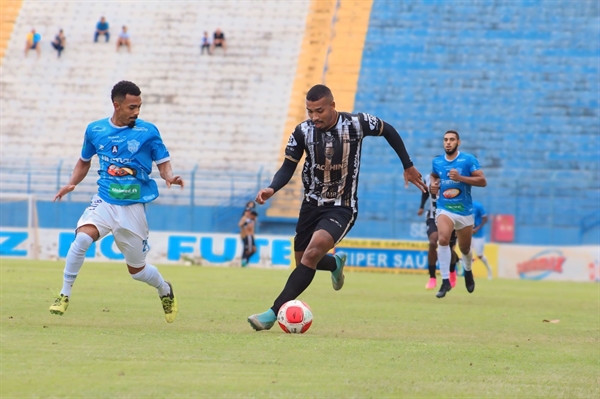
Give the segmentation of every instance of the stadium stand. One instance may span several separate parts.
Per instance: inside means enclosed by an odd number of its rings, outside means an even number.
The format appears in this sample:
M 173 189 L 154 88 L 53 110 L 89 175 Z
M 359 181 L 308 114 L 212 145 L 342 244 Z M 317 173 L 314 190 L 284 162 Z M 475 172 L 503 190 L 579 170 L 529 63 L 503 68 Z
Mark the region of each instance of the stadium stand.
M 403 136 L 418 168 L 425 173 L 430 171 L 432 158 L 442 152 L 441 136 L 448 129 L 457 129 L 465 140 L 462 149 L 477 155 L 488 177 L 488 188 L 474 190 L 474 197 L 482 201 L 490 213 L 516 214 L 517 222 L 517 241 L 533 243 L 579 243 L 580 223 L 593 211 L 597 212 L 600 196 L 598 182 L 600 131 L 598 108 L 598 57 L 600 53 L 598 3 L 594 1 L 579 1 L 575 7 L 571 1 L 457 2 L 434 1 L 418 2 L 394 2 L 375 0 L 364 52 L 355 109 L 375 114 L 395 125 Z M 403 190 L 402 167 L 385 141 L 365 139 L 360 191 L 362 216 L 353 233 L 360 236 L 406 236 L 398 227 L 416 221 L 417 192 Z
M 254 177 L 261 169 L 274 171 L 278 160 L 281 134 L 285 121 L 292 83 L 308 9 L 307 2 L 203 2 L 201 8 L 195 3 L 144 2 L 140 3 L 89 2 L 48 2 L 24 1 L 3 61 L 2 86 L 2 145 L 0 151 L 3 167 L 24 165 L 26 159 L 35 167 L 56 169 L 63 159 L 66 175 L 79 153 L 86 123 L 111 115 L 110 89 L 118 80 L 127 79 L 136 82 L 142 88 L 144 105 L 141 117 L 157 125 L 170 149 L 175 170 L 190 171 L 197 165 L 199 173 L 249 173 Z M 212 33 L 218 26 L 225 32 L 229 46 L 227 55 L 200 56 L 200 39 L 204 29 Z M 23 43 L 26 33 L 33 27 L 42 34 L 42 56 L 23 58 Z M 114 40 L 122 25 L 127 25 L 132 36 L 133 53 L 115 51 Z M 112 35 L 110 43 L 92 42 L 95 24 L 101 15 L 106 16 Z M 68 46 L 58 61 L 49 44 L 59 27 L 65 30 Z
M 313 84 L 324 82 L 333 88 L 339 110 L 369 112 L 393 124 L 399 130 L 420 172 L 429 174 L 432 157 L 441 153 L 441 136 L 446 129 L 457 129 L 465 141 L 461 149 L 478 157 L 489 180 L 486 189 L 474 189 L 474 195 L 491 214 L 514 214 L 516 219 L 516 243 L 573 244 L 598 243 L 600 220 L 596 215 L 600 201 L 599 172 L 600 125 L 598 111 L 600 36 L 599 7 L 597 1 L 536 1 L 490 2 L 316 0 L 287 2 L 205 1 L 200 9 L 195 3 L 23 2 L 2 65 L 0 180 L 2 191 L 53 193 L 66 179 L 79 150 L 85 124 L 111 114 L 108 92 L 117 79 L 131 79 L 140 85 L 145 96 L 142 117 L 157 124 L 170 148 L 175 168 L 195 184 L 184 194 L 172 193 L 162 195 L 155 209 L 173 204 L 184 204 L 168 210 L 179 215 L 180 225 L 157 224 L 163 229 L 217 231 L 219 225 L 232 225 L 235 201 L 242 203 L 279 168 L 283 148 L 293 127 L 305 118 L 303 95 Z M 405 190 L 399 161 L 384 139 L 368 138 L 364 141 L 360 188 L 360 216 L 351 237 L 413 238 L 412 225 L 425 225 L 416 215 L 420 193 L 414 188 Z M 297 179 L 288 192 L 279 193 L 267 214 L 271 219 L 296 217 L 300 186 Z M 228 39 L 228 55 L 200 56 L 200 40 L 203 30 L 211 32 L 219 26 Z M 23 40 L 32 27 L 42 34 L 42 56 L 23 58 Z M 92 42 L 95 23 L 102 14 L 108 18 L 113 36 L 110 44 Z M 130 27 L 134 52 L 115 53 L 114 39 L 122 24 Z M 72 227 L 76 213 L 62 203 L 54 221 L 39 221 L 47 227 Z M 68 46 L 59 61 L 49 44 L 59 27 L 64 29 Z M 94 188 L 95 176 L 91 175 L 69 201 L 86 201 Z M 261 232 L 291 233 L 286 223 Z M 54 205 L 40 202 L 40 215 L 51 213 Z

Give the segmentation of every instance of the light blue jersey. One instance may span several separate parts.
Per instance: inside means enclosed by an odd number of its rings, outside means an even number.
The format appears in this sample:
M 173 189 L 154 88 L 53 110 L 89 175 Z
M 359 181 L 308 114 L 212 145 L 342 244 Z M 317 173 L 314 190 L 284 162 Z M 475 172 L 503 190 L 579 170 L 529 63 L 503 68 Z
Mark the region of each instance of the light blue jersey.
M 473 209 L 471 193 L 471 185 L 461 182 L 452 181 L 448 176 L 450 170 L 455 169 L 463 176 L 470 177 L 472 172 L 481 169 L 478 160 L 470 154 L 459 152 L 455 159 L 451 161 L 447 160 L 445 155 L 440 155 L 433 159 L 432 166 L 432 174 L 440 178 L 440 194 L 437 201 L 437 209 L 442 209 L 460 215 L 469 215 L 473 214 Z
M 474 228 L 480 225 L 481 225 L 483 217 L 488 215 L 487 214 L 482 204 L 476 201 L 473 201 L 473 206 L 474 224 Z M 480 228 L 477 232 L 473 234 L 473 237 L 480 238 L 485 237 L 484 231 L 484 227 Z
M 152 170 L 152 162 L 159 164 L 170 160 L 170 155 L 161 138 L 159 131 L 153 124 L 137 119 L 135 127 L 117 127 L 111 122 L 109 117 L 89 124 L 86 130 L 81 156 L 82 160 L 89 161 L 94 155 L 98 155 L 100 166 L 98 173 L 100 177 L 97 182 L 99 187 L 98 194 L 103 200 L 111 204 L 120 205 L 127 205 L 135 203 L 147 203 L 157 198 L 159 194 L 156 182 L 149 176 Z

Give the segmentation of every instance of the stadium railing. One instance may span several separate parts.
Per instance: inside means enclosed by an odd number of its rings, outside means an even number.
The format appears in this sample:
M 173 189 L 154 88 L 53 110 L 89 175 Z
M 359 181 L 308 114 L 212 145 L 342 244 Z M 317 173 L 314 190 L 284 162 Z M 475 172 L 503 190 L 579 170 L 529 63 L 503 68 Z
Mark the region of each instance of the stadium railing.
M 176 186 L 167 191 L 162 183 L 157 169 L 153 169 L 152 176 L 159 183 L 160 197 L 154 202 L 165 205 L 220 206 L 226 207 L 235 206 L 254 198 L 259 188 L 266 186 L 270 182 L 271 174 L 266 172 L 261 168 L 256 171 L 224 171 L 202 170 L 196 165 L 190 169 L 174 171 L 175 174 L 181 175 L 186 183 L 186 190 L 179 190 Z M 58 190 L 69 181 L 72 165 L 60 160 L 54 164 L 46 164 L 28 161 L 12 162 L 7 159 L 3 159 L 0 166 L 0 191 L 4 192 L 28 194 L 35 194 L 38 199 L 51 201 Z M 98 168 L 97 160 L 95 160 L 88 175 L 73 192 L 66 196 L 63 200 L 86 202 L 97 192 L 97 176 L 95 172 Z

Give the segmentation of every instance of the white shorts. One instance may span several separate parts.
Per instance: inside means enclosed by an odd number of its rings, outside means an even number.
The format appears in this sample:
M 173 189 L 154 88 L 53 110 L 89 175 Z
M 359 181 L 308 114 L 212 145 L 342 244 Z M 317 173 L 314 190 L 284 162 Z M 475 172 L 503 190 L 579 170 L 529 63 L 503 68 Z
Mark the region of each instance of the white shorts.
M 454 230 L 461 230 L 466 227 L 473 226 L 474 224 L 474 215 L 460 215 L 441 209 L 436 209 L 436 223 L 439 216 L 443 214 L 448 217 L 453 221 L 454 225 Z
M 110 204 L 101 199 L 98 195 L 95 195 L 77 223 L 77 228 L 86 225 L 94 225 L 98 230 L 101 238 L 112 232 L 117 246 L 124 256 L 127 264 L 133 267 L 142 267 L 146 264 L 145 259 L 149 250 L 148 237 L 149 233 L 144 204 L 139 203 L 130 205 L 116 205 Z
M 485 237 L 472 237 L 471 246 L 477 256 L 483 256 L 484 254 Z

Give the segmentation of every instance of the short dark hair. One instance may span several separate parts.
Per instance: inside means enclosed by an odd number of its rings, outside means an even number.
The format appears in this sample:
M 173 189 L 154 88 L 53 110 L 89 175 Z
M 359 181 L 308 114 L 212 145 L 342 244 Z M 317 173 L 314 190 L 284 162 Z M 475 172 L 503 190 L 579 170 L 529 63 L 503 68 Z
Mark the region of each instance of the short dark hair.
M 122 101 L 126 96 L 128 94 L 136 96 L 140 96 L 141 92 L 138 86 L 133 83 L 129 81 L 119 81 L 113 88 L 111 92 L 111 99 L 114 103 L 115 100 Z
M 333 100 L 333 95 L 331 91 L 328 87 L 324 85 L 319 84 L 314 86 L 307 92 L 306 99 L 307 100 L 312 102 L 317 101 L 323 98 L 327 98 Z
M 258 216 L 258 213 L 256 211 L 252 210 L 251 213 L 253 216 Z
M 457 140 L 460 140 L 460 137 L 458 132 L 453 130 L 448 130 L 444 135 L 444 136 L 449 133 L 456 135 Z

